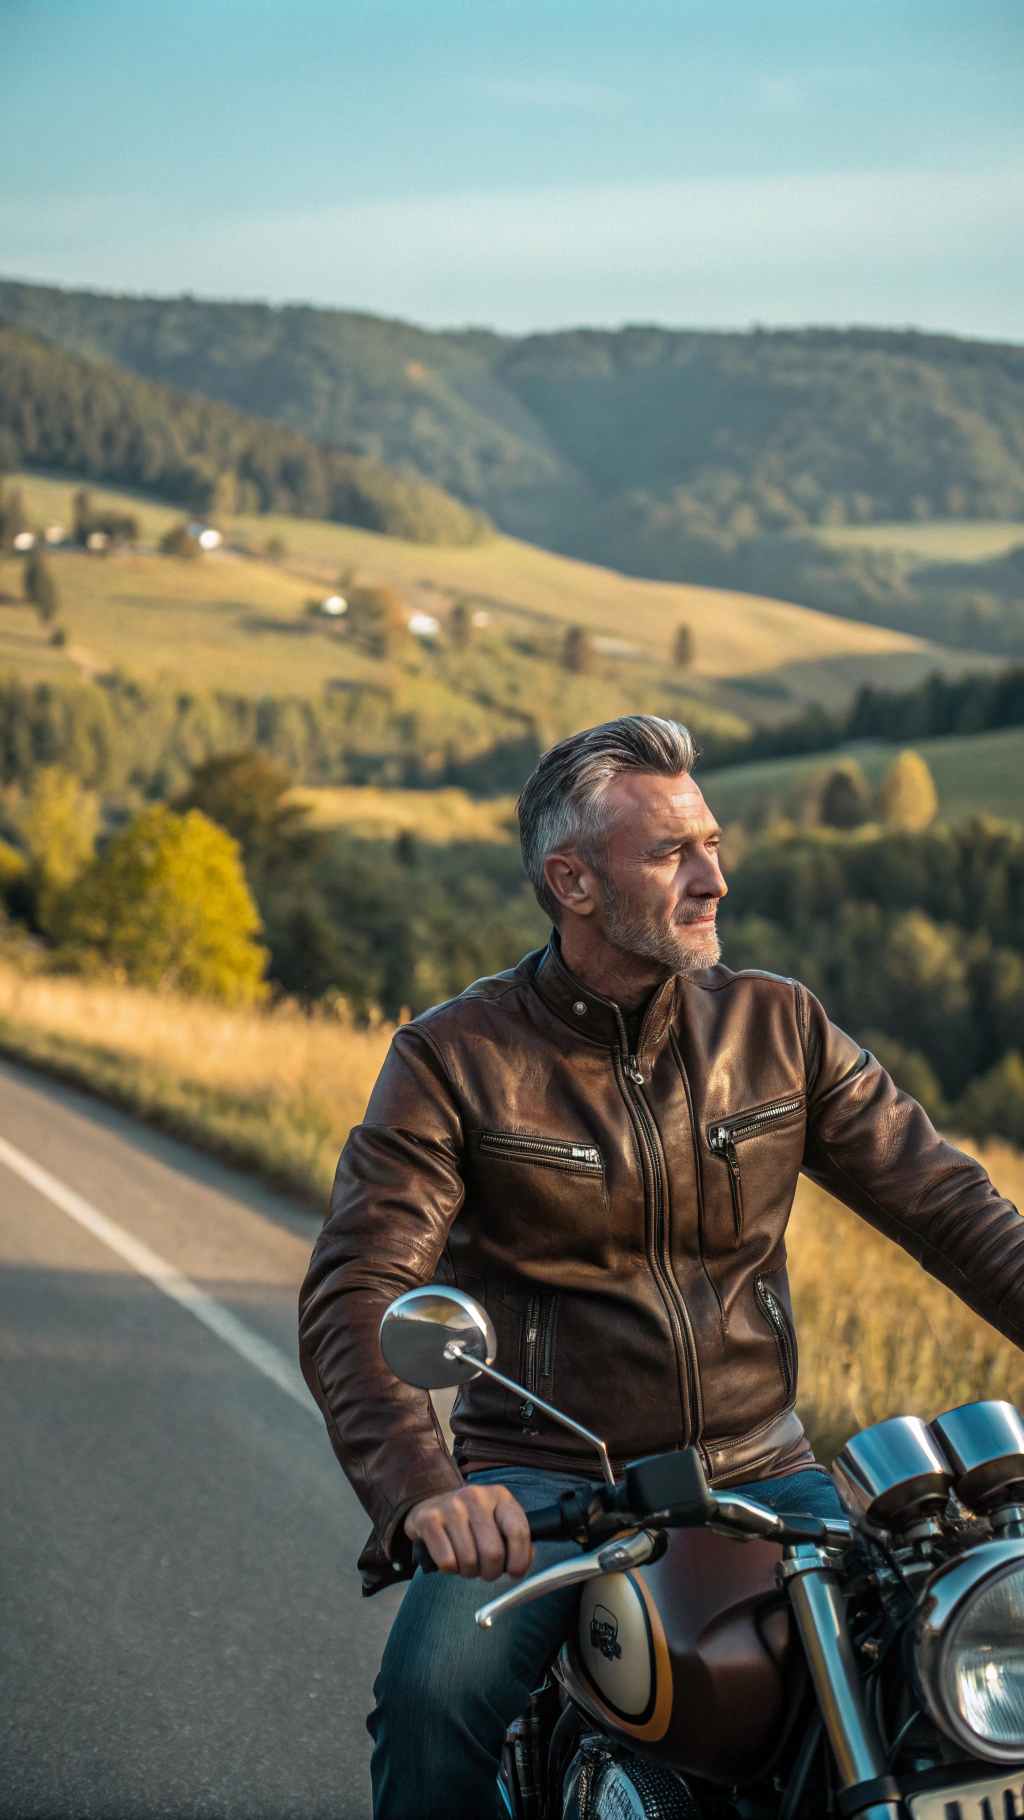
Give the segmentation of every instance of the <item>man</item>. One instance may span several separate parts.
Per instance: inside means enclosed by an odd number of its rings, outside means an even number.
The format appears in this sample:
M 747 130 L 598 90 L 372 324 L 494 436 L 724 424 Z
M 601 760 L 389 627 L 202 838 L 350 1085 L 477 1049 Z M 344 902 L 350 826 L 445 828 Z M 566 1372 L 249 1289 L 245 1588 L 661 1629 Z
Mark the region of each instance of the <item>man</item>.
M 484 1634 L 473 1626 L 477 1576 L 523 1575 L 534 1558 L 524 1511 L 550 1503 L 573 1480 L 597 1476 L 586 1447 L 538 1413 L 529 1392 L 553 1402 L 606 1439 L 617 1471 L 629 1459 L 697 1443 L 713 1485 L 739 1487 L 779 1508 L 827 1513 L 839 1509 L 830 1481 L 814 1462 L 795 1411 L 796 1352 L 785 1266 L 785 1228 L 800 1170 L 896 1240 L 1012 1340 L 1024 1342 L 1024 1223 L 975 1162 L 940 1139 L 923 1113 L 797 982 L 762 973 L 734 974 L 718 964 L 719 832 L 691 775 L 697 752 L 678 724 L 634 715 L 564 740 L 540 761 L 519 802 L 524 866 L 555 927 L 549 947 L 398 1031 L 362 1124 L 350 1136 L 301 1300 L 302 1364 L 339 1458 L 376 1526 L 362 1561 L 367 1591 L 409 1574 L 412 1541 L 423 1541 L 442 1573 L 413 1579 L 393 1628 L 376 1688 L 374 1789 L 377 1820 L 475 1820 L 492 1812 L 500 1742 L 570 1620 L 572 1593 L 537 1600 Z M 455 1282 L 486 1305 L 498 1333 L 497 1366 L 526 1386 L 525 1401 L 480 1378 L 463 1389 L 453 1417 L 455 1457 L 448 1452 L 426 1394 L 400 1384 L 385 1368 L 376 1338 L 384 1308 L 399 1292 L 437 1278 Z M 545 1563 L 571 1546 L 545 1544 L 536 1554 Z

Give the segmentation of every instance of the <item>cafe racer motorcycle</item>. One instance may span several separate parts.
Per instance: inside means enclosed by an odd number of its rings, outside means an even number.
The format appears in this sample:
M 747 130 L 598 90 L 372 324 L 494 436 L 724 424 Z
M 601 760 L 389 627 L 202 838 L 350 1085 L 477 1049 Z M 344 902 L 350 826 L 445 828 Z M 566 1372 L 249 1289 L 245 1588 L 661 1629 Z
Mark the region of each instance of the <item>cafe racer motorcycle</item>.
M 594 1446 L 602 1478 L 529 1518 L 534 1540 L 573 1539 L 583 1551 L 525 1579 L 480 1607 L 475 1621 L 487 1631 L 509 1610 L 559 1587 L 580 1586 L 578 1615 L 560 1655 L 507 1737 L 495 1811 L 514 1820 L 929 1820 L 1024 1820 L 1024 1420 L 1012 1404 L 989 1400 L 954 1409 L 930 1421 L 900 1416 L 866 1429 L 847 1444 L 832 1466 L 846 1518 L 781 1515 L 738 1494 L 709 1490 L 696 1448 L 635 1461 L 616 1483 L 602 1440 L 547 1404 L 539 1406 Z M 387 1309 L 381 1329 L 381 1351 L 398 1378 L 428 1389 L 450 1387 L 481 1373 L 526 1396 L 493 1366 L 496 1339 L 486 1311 L 459 1290 L 432 1285 L 403 1294 Z

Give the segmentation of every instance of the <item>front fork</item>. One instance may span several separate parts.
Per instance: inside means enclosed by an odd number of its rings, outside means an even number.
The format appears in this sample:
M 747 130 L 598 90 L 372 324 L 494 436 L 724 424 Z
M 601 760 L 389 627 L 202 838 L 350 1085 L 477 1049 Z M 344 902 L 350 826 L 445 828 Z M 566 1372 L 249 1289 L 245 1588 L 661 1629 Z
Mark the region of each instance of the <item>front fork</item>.
M 841 1780 L 836 1804 L 843 1820 L 896 1820 L 900 1799 L 898 1785 L 887 1772 L 882 1745 L 865 1707 L 862 1687 L 846 1623 L 845 1605 L 833 1564 L 823 1550 L 814 1545 L 804 1544 L 787 1547 L 776 1575 L 787 1590 L 802 1641 L 821 1716 Z

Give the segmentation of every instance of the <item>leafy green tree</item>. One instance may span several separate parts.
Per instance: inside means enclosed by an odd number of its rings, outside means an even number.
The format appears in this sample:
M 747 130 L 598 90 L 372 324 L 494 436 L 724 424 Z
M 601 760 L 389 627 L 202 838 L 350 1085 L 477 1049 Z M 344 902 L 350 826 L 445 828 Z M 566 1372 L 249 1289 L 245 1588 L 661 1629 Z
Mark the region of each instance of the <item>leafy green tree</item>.
M 403 600 L 397 590 L 388 586 L 357 586 L 348 591 L 348 611 L 343 624 L 343 633 L 364 649 L 369 655 L 379 658 L 395 658 L 402 655 L 409 646 L 408 615 Z
M 60 935 L 65 952 L 83 965 L 107 967 L 130 982 L 235 1003 L 254 1003 L 265 995 L 263 976 L 268 953 L 256 941 L 262 923 L 246 882 L 238 842 L 196 808 L 180 816 L 161 804 L 139 813 L 66 897 Z
M 44 931 L 48 931 L 62 897 L 93 859 L 99 822 L 99 805 L 96 796 L 82 787 L 78 779 L 58 766 L 45 766 L 34 773 L 28 790 L 12 817 L 30 857 L 32 884 L 36 892 L 35 920 Z
M 180 521 L 168 529 L 161 539 L 159 547 L 162 554 L 189 560 L 197 559 L 203 554 L 196 538 L 191 536 L 187 521 Z
M 915 832 L 922 830 L 933 821 L 938 811 L 938 797 L 930 769 L 919 753 L 909 749 L 901 752 L 888 768 L 880 783 L 876 798 L 876 811 L 879 819 L 891 828 Z
M 193 769 L 189 785 L 174 799 L 172 807 L 181 813 L 196 807 L 238 839 L 247 858 L 284 826 L 292 827 L 303 811 L 282 801 L 295 782 L 287 769 L 260 751 L 252 749 L 216 754 Z
M 953 1112 L 953 1126 L 979 1138 L 995 1134 L 1020 1147 L 1024 1147 L 1024 1059 L 1019 1051 L 1009 1051 L 993 1068 L 970 1084 Z
M 879 1031 L 862 1032 L 860 1039 L 868 1050 L 873 1053 L 900 1089 L 918 1101 L 936 1124 L 948 1118 L 948 1111 L 937 1076 L 926 1058 L 918 1051 L 909 1049 L 895 1039 Z
M 37 546 L 27 556 L 24 567 L 23 584 L 26 599 L 34 605 L 43 623 L 48 625 L 56 616 L 60 604 L 57 586 L 50 566 L 43 552 Z
M 820 818 L 825 825 L 841 830 L 847 830 L 860 826 L 868 819 L 871 804 L 870 793 L 861 767 L 854 760 L 845 760 L 830 773 L 823 785 L 820 802 Z

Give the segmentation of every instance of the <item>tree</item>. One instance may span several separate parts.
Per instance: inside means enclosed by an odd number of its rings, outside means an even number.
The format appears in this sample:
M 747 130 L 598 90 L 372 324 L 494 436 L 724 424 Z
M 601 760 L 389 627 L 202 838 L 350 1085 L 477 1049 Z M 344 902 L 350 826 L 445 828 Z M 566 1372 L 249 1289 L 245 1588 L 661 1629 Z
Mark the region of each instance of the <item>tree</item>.
M 82 789 L 78 779 L 58 766 L 46 766 L 34 773 L 27 794 L 12 815 L 31 862 L 31 875 L 36 894 L 35 918 L 40 928 L 48 931 L 63 895 L 93 859 L 99 820 L 99 805 L 94 793 Z
M 140 813 L 87 872 L 66 900 L 61 934 L 64 950 L 82 965 L 105 966 L 132 983 L 237 1003 L 253 1003 L 265 995 L 263 976 L 268 952 L 255 941 L 262 924 L 246 882 L 238 842 L 196 808 L 181 816 L 159 804 Z
M 24 564 L 23 586 L 26 599 L 34 605 L 43 623 L 48 624 L 55 618 L 60 604 L 58 591 L 49 563 L 41 550 L 34 548 L 29 554 Z
M 891 764 L 881 780 L 876 797 L 876 811 L 879 819 L 891 828 L 914 832 L 924 829 L 933 821 L 938 810 L 938 798 L 933 778 L 926 761 L 914 750 L 903 750 Z
M 345 620 L 345 634 L 362 646 L 369 655 L 381 658 L 400 656 L 409 643 L 408 616 L 402 596 L 391 586 L 358 586 L 348 591 L 348 610 Z
M 13 487 L 0 494 L 0 548 L 10 548 L 15 537 L 27 528 L 26 520 L 21 492 Z
M 287 768 L 256 748 L 217 754 L 194 768 L 188 785 L 172 802 L 171 807 L 181 814 L 196 808 L 230 834 L 239 844 L 249 873 L 261 875 L 280 867 L 284 862 L 309 859 L 322 849 L 323 837 L 304 830 L 305 811 L 301 805 L 285 800 L 295 781 Z
M 161 553 L 179 558 L 196 559 L 202 554 L 200 546 L 196 538 L 191 536 L 187 522 L 180 521 L 168 529 L 161 539 L 159 546 Z
M 982 1137 L 995 1133 L 1018 1147 L 1024 1146 L 1024 1059 L 1018 1051 L 1010 1051 L 985 1075 L 972 1081 L 954 1110 L 954 1128 Z
M 565 636 L 562 654 L 562 664 L 570 673 L 581 674 L 591 673 L 594 666 L 594 654 L 586 628 L 577 625 L 568 627 Z
M 825 781 L 820 798 L 820 818 L 825 825 L 846 831 L 859 826 L 868 819 L 871 801 L 870 794 L 862 769 L 856 761 L 845 760 L 832 771 Z
M 673 646 L 673 661 L 677 668 L 687 668 L 692 664 L 694 655 L 692 631 L 688 624 L 682 622 L 677 629 Z

